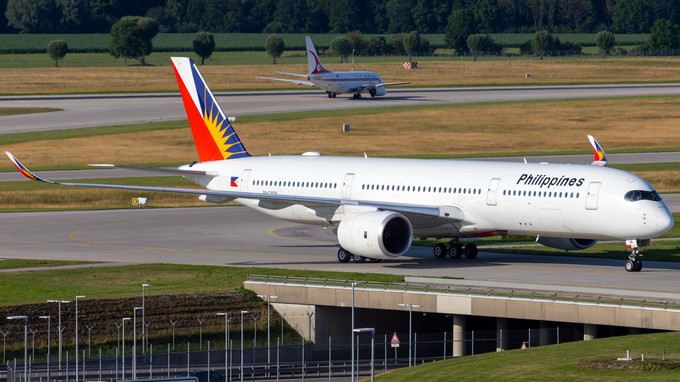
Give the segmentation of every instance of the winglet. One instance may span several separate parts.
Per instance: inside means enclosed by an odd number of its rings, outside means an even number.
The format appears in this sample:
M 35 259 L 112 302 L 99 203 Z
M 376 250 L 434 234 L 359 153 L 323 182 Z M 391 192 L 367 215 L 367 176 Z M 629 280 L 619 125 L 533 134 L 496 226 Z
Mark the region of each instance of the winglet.
M 604 167 L 607 163 L 605 152 L 593 136 L 587 135 L 593 149 L 594 155 L 594 161 L 590 165 Z
M 40 177 L 36 175 L 29 170 L 15 157 L 10 152 L 6 151 L 4 152 L 12 162 L 19 172 L 27 178 L 31 180 L 52 184 L 56 184 L 58 183 Z

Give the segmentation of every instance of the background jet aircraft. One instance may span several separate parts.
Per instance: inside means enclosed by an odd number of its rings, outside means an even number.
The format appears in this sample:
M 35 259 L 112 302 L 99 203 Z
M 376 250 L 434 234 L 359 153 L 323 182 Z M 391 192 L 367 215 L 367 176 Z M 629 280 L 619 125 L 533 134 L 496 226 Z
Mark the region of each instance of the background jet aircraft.
M 326 69 L 321 63 L 318 55 L 310 37 L 305 36 L 306 43 L 308 66 L 308 74 L 301 74 L 281 72 L 276 73 L 299 77 L 302 79 L 290 79 L 266 77 L 260 77 L 258 78 L 269 80 L 293 83 L 299 85 L 316 86 L 326 91 L 328 98 L 335 98 L 337 94 L 346 93 L 353 93 L 353 99 L 361 98 L 361 93 L 367 92 L 373 97 L 386 95 L 386 86 L 407 84 L 410 82 L 403 82 L 385 83 L 379 74 L 373 72 L 357 71 L 334 72 Z

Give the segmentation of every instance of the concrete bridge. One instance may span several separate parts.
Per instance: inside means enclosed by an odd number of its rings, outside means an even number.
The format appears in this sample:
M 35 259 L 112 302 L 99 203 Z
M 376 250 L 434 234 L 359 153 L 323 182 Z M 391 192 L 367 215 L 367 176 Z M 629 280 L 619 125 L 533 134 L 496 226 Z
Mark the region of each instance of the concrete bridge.
M 420 331 L 444 329 L 453 334 L 453 356 L 466 355 L 462 335 L 485 321 L 488 330 L 496 330 L 499 338 L 497 350 L 509 349 L 507 340 L 502 340 L 504 331 L 512 328 L 516 322 L 528 320 L 537 322 L 540 328 L 567 324 L 576 328 L 584 340 L 592 339 L 616 329 L 618 333 L 638 333 L 645 330 L 680 331 L 680 294 L 636 296 L 632 300 L 627 293 L 597 289 L 564 290 L 561 286 L 547 291 L 545 286 L 526 286 L 512 289 L 502 284 L 491 285 L 463 280 L 424 278 L 408 278 L 402 283 L 384 283 L 343 280 L 298 278 L 251 275 L 243 286 L 261 295 L 276 296 L 272 303 L 279 313 L 285 314 L 285 320 L 307 339 L 315 342 L 328 336 L 348 336 L 351 332 L 351 307 L 355 307 L 355 327 L 374 327 L 377 332 L 389 333 L 407 328 L 412 313 L 418 314 Z M 538 338 L 538 344 L 548 344 L 549 338 Z

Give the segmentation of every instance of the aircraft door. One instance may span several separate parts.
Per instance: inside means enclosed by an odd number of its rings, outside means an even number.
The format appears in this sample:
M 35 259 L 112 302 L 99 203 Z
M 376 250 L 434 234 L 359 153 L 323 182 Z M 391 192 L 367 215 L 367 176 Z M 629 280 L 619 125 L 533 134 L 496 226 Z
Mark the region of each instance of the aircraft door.
M 599 190 L 602 182 L 591 182 L 588 187 L 586 198 L 586 210 L 597 210 L 598 206 L 598 198 Z
M 487 192 L 487 205 L 490 206 L 496 206 L 497 204 L 497 190 L 500 182 L 500 178 L 492 178 L 489 183 L 488 189 Z
M 238 185 L 239 189 L 239 191 L 243 192 L 247 192 L 249 187 L 248 184 L 250 175 L 252 170 L 250 169 L 245 169 L 242 173 L 239 179 Z
M 351 197 L 351 190 L 353 179 L 355 175 L 354 173 L 347 173 L 344 177 L 342 187 L 342 198 L 345 199 L 350 199 Z

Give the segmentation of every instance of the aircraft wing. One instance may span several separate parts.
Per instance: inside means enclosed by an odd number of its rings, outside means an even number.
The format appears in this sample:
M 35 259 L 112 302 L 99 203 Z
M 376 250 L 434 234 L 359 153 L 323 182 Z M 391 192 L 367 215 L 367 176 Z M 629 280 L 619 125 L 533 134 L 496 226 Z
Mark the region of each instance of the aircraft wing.
M 276 72 L 274 73 L 281 74 L 305 78 L 308 78 L 308 75 L 306 74 L 293 73 L 287 72 Z
M 266 194 L 249 192 L 184 188 L 176 188 L 130 185 L 63 182 L 55 181 L 40 177 L 29 170 L 15 157 L 10 152 L 4 151 L 17 169 L 26 177 L 31 180 L 54 185 L 65 186 L 130 190 L 215 196 L 231 199 L 242 198 L 275 201 L 286 203 L 313 206 L 329 206 L 352 205 L 399 212 L 408 215 L 422 216 L 452 221 L 461 221 L 464 217 L 463 211 L 456 207 L 448 206 L 426 206 L 392 203 L 378 203 L 370 201 L 350 200 L 278 194 Z M 132 166 L 112 165 L 98 165 L 98 167 L 114 167 L 138 170 L 168 172 L 180 175 L 189 175 L 216 176 L 218 175 L 208 172 L 178 169 L 150 168 Z
M 316 86 L 315 84 L 310 81 L 304 80 L 288 79 L 269 77 L 258 77 L 256 78 L 261 79 L 275 81 L 292 83 L 296 85 Z
M 410 82 L 394 82 L 390 83 L 384 83 L 376 85 L 374 86 L 377 87 L 385 87 L 390 86 L 401 85 L 410 84 Z

